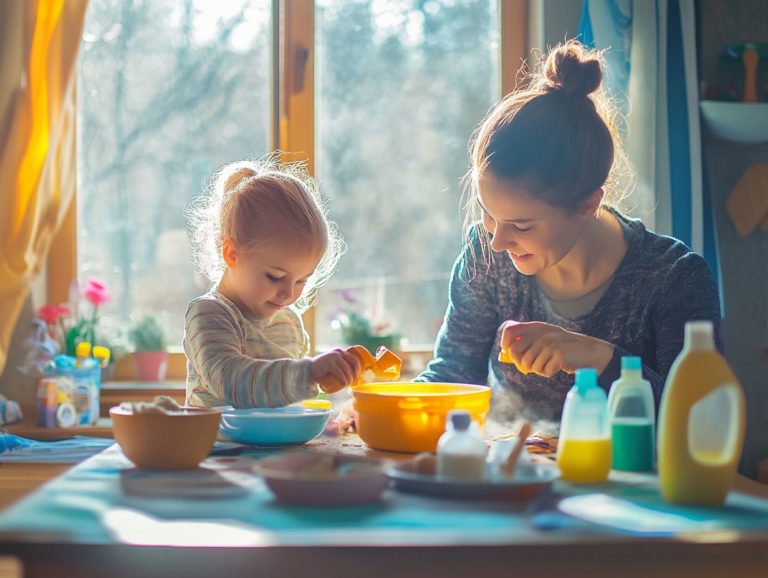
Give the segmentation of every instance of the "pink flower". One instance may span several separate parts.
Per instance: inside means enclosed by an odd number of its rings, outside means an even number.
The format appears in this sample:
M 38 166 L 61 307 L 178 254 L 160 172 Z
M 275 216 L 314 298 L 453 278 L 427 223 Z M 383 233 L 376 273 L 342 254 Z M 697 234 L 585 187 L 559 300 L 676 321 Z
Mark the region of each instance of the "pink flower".
M 60 317 L 69 314 L 69 309 L 63 305 L 44 305 L 37 310 L 37 317 L 45 322 L 48 326 L 55 325 Z
M 92 278 L 85 281 L 82 288 L 82 292 L 86 299 L 92 304 L 97 307 L 110 299 L 111 297 L 107 292 L 106 284 L 96 279 Z

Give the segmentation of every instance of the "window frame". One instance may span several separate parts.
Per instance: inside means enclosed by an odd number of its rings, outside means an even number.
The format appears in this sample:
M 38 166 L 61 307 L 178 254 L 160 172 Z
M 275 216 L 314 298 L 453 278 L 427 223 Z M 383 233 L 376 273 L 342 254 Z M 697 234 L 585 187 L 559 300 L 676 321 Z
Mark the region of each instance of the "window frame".
M 273 48 L 272 53 L 272 95 L 271 99 L 269 149 L 278 152 L 282 161 L 305 161 L 309 174 L 314 174 L 315 142 L 314 23 L 315 17 L 314 0 L 273 0 L 272 11 Z M 500 52 L 500 78 L 501 96 L 510 93 L 521 81 L 519 74 L 529 51 L 528 0 L 499 0 Z M 77 277 L 77 189 L 61 226 L 53 241 L 47 262 L 47 302 L 58 303 L 67 301 L 70 282 Z M 186 376 L 186 358 L 180 347 L 170 349 L 167 371 L 167 381 L 184 381 Z M 136 380 L 130 354 L 116 363 L 113 380 L 118 381 Z M 315 316 L 313 307 L 304 316 L 304 323 L 314 345 Z M 74 137 L 71 146 L 76 149 L 77 143 Z

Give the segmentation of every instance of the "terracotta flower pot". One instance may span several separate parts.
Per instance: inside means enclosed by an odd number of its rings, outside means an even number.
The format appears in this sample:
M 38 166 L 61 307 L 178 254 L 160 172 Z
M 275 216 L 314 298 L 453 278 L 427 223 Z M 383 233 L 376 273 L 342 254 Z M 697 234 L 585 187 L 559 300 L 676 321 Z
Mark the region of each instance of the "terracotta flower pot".
M 134 352 L 133 356 L 137 379 L 141 381 L 157 382 L 161 382 L 165 380 L 168 356 L 167 352 L 161 351 L 143 351 L 141 352 Z

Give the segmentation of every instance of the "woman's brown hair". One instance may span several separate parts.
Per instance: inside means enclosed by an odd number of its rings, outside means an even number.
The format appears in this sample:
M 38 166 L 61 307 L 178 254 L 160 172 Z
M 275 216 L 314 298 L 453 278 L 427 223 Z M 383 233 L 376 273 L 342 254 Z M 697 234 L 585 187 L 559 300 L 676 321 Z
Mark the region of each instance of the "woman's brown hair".
M 603 204 L 614 205 L 621 200 L 620 188 L 627 183 L 621 179 L 631 171 L 623 151 L 617 126 L 618 116 L 611 100 L 602 89 L 603 59 L 600 53 L 586 48 L 576 41 L 569 41 L 552 49 L 537 70 L 530 76 L 526 87 L 510 94 L 491 109 L 474 134 L 470 147 L 471 168 L 468 174 L 467 232 L 480 218 L 477 187 L 478 178 L 486 172 L 522 187 L 532 196 L 567 211 L 574 211 L 601 186 L 605 189 Z M 483 254 L 488 257 L 487 244 L 483 242 Z

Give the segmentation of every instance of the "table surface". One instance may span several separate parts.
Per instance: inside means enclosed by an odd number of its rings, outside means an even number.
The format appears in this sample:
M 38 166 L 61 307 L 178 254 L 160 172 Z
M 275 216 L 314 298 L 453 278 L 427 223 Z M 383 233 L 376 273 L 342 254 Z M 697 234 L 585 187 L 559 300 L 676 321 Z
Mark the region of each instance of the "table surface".
M 511 568 L 540 575 L 647 576 L 649 572 L 696 569 L 699 576 L 738 575 L 755 576 L 756 570 L 768 568 L 768 488 L 739 476 L 724 509 L 670 507 L 658 497 L 658 480 L 651 474 L 614 474 L 607 484 L 577 487 L 557 481 L 553 492 L 531 504 L 462 502 L 408 495 L 388 490 L 382 503 L 359 507 L 318 509 L 280 506 L 260 479 L 249 473 L 253 461 L 276 450 L 249 450 L 246 455 L 209 458 L 198 473 L 173 474 L 149 473 L 134 469 L 115 446 L 64 473 L 0 515 L 0 552 L 22 558 L 28 576 L 49 576 L 56 565 L 64 564 L 77 576 L 102 575 L 108 565 L 112 576 L 125 576 L 184 567 L 186 575 L 209 575 L 227 567 L 227 576 L 252 575 L 258 566 L 268 575 L 306 575 L 309 563 L 318 575 L 338 575 L 348 567 L 365 570 L 365 576 L 465 575 L 469 568 L 482 568 L 484 575 L 508 575 Z M 563 514 L 556 505 L 562 499 L 619 500 L 633 516 L 637 507 L 657 522 L 670 523 L 673 530 L 623 529 Z M 314 440 L 305 449 L 401 460 L 411 456 L 369 450 L 354 434 Z M 0 480 L 14 475 L 20 480 L 31 472 L 66 468 L 58 464 L 2 464 Z M 206 494 L 211 475 L 226 483 L 215 484 L 219 495 Z

